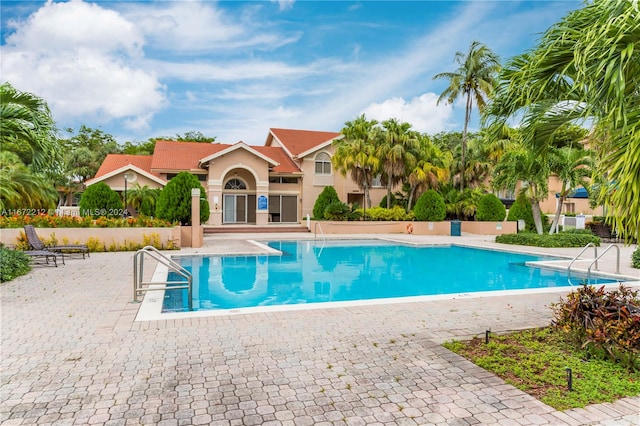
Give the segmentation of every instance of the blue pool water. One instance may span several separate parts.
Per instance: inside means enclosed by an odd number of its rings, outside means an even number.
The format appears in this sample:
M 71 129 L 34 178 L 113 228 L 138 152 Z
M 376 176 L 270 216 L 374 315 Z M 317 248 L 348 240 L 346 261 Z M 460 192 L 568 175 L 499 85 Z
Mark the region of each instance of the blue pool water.
M 543 288 L 569 286 L 566 274 L 560 271 L 526 266 L 524 262 L 553 259 L 548 257 L 453 246 L 437 246 L 417 247 L 375 240 L 371 241 L 335 241 L 331 242 L 297 241 L 268 242 L 269 246 L 282 252 L 281 256 L 277 255 L 213 257 L 199 256 L 179 257 L 178 261 L 194 275 L 193 304 L 195 310 L 229 309 L 261 306 L 378 299 L 415 296 L 469 293 L 483 291 Z M 162 312 L 187 311 L 186 290 L 166 291 Z M 572 274 L 574 284 L 579 282 L 580 277 Z M 610 280 L 596 280 L 592 277 L 591 282 L 614 282 Z

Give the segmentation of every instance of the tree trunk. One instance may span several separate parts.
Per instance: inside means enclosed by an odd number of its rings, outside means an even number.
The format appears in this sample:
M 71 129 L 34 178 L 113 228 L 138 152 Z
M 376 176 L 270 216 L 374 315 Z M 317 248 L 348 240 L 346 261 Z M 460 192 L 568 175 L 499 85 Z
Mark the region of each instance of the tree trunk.
M 409 193 L 409 197 L 407 205 L 407 209 L 406 211 L 408 214 L 411 210 L 413 200 L 415 192 L 415 187 L 411 185 Z
M 467 93 L 466 105 L 465 112 L 465 118 L 462 139 L 461 162 L 460 191 L 462 192 L 464 190 L 466 165 L 467 137 L 468 131 L 468 125 L 470 120 L 472 105 L 472 99 L 470 93 Z
M 565 198 L 564 196 L 560 196 L 558 200 L 558 205 L 557 205 L 555 214 L 549 233 L 550 235 L 557 232 L 559 218 Z M 563 190 L 563 192 L 561 194 L 565 192 Z
M 387 186 L 387 194 L 386 207 L 387 209 L 391 208 L 391 182 L 390 180 Z
M 539 203 L 539 201 L 535 200 L 532 198 L 530 201 L 532 207 L 532 211 L 535 227 L 538 234 L 541 235 L 543 234 L 543 229 L 541 217 L 541 211 Z

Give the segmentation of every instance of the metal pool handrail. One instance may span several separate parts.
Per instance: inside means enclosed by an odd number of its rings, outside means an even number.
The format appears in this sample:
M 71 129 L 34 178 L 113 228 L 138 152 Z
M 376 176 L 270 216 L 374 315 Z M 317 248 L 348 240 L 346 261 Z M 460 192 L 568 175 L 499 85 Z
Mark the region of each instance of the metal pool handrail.
M 319 227 L 324 242 L 326 242 L 326 239 L 323 231 L 321 226 L 319 222 L 315 222 L 314 227 L 314 239 L 317 239 L 317 230 Z
M 598 260 L 605 254 L 613 247 L 617 250 L 617 255 L 616 274 L 619 274 L 620 256 L 620 250 L 618 246 L 612 244 L 607 247 L 598 256 L 597 247 L 594 243 L 589 242 L 571 261 L 568 266 L 567 274 L 569 284 L 573 286 L 571 279 L 571 267 L 576 260 L 591 246 L 594 248 L 594 259 L 590 264 L 587 270 L 587 283 L 591 282 L 590 281 L 591 269 L 594 264 L 595 266 L 595 270 L 598 270 Z
M 134 254 L 133 262 L 134 274 L 134 302 L 137 302 L 139 293 L 147 291 L 161 290 L 188 289 L 188 307 L 189 311 L 193 311 L 192 290 L 192 274 L 183 267 L 168 257 L 152 246 L 145 246 Z M 186 279 L 186 281 L 144 281 L 144 262 L 145 254 L 168 267 L 171 271 Z

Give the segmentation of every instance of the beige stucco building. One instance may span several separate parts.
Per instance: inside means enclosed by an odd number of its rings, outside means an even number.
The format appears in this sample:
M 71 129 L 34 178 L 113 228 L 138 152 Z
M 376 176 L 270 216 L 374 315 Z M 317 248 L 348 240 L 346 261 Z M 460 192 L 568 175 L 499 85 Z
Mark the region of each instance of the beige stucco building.
M 341 133 L 271 128 L 263 146 L 254 146 L 239 142 L 234 144 L 158 141 L 153 154 L 148 156 L 119 154 L 108 155 L 94 178 L 87 182 L 87 186 L 103 181 L 114 190 L 121 192 L 136 185 L 161 188 L 177 173 L 187 171 L 197 176 L 205 189 L 210 208 L 209 225 L 253 224 L 258 225 L 301 223 L 308 215 L 313 216 L 312 211 L 317 197 L 326 186 L 334 186 L 342 202 L 363 204 L 363 193 L 349 176 L 343 176 L 332 167 L 331 158 L 335 151 L 333 141 L 342 137 Z M 375 186 L 370 191 L 372 205 L 377 206 L 386 193 L 386 189 L 381 186 Z

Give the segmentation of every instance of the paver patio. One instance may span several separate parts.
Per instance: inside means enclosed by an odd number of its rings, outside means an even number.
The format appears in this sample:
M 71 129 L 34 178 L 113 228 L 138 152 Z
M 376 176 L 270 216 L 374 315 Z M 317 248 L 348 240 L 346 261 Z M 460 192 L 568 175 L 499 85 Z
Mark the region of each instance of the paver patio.
M 381 425 L 445 424 L 454 425 L 489 424 L 512 425 L 640 425 L 640 396 L 560 413 L 438 345 L 449 338 L 479 335 L 489 328 L 495 332 L 548 325 L 550 318 L 549 304 L 558 300 L 567 290 L 522 296 L 471 298 L 339 308 L 203 317 L 153 321 L 133 321 L 140 305 L 132 303 L 132 261 L 133 253 L 93 253 L 90 259 L 69 259 L 66 266 L 34 269 L 31 273 L 1 286 L 1 424 L 6 425 L 48 424 L 55 425 L 310 425 L 314 424 Z M 218 235 L 206 238 L 206 248 L 189 251 L 228 253 L 255 250 L 238 236 Z M 623 273 L 636 277 L 639 273 L 627 265 L 632 248 L 623 248 Z M 457 237 L 454 242 L 492 244 L 489 237 Z M 389 236 L 422 241 L 446 241 L 451 239 L 406 236 Z M 600 269 L 612 268 L 613 261 L 604 261 Z

